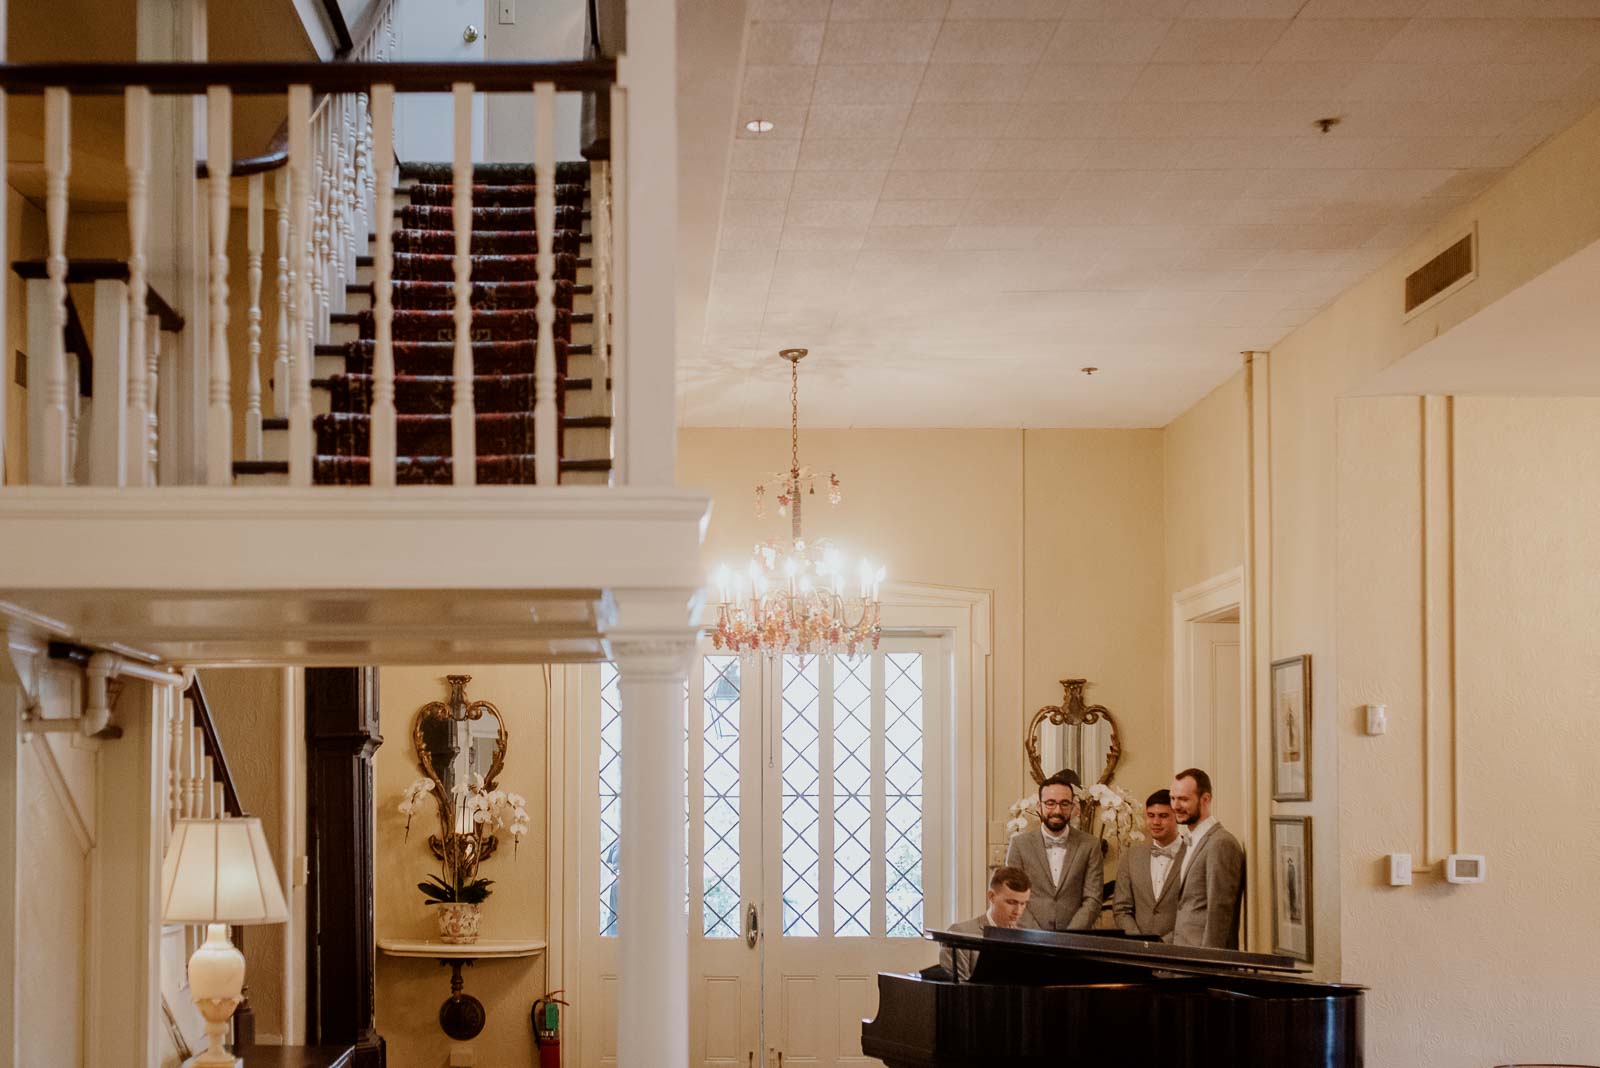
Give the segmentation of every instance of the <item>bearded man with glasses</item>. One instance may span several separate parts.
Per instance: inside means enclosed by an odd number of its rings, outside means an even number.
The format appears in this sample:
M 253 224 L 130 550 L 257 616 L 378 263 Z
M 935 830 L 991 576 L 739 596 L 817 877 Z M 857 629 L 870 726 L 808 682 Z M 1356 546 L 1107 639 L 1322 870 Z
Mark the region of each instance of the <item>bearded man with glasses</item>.
M 1039 788 L 1038 800 L 1041 823 L 1038 831 L 1018 833 L 1010 842 L 1005 865 L 1023 869 L 1032 884 L 1032 894 L 1019 926 L 1056 931 L 1093 929 L 1102 909 L 1103 877 L 1103 856 L 1098 839 L 1071 826 L 1077 805 L 1075 795 L 1079 782 L 1076 774 L 1067 769 L 1048 778 Z

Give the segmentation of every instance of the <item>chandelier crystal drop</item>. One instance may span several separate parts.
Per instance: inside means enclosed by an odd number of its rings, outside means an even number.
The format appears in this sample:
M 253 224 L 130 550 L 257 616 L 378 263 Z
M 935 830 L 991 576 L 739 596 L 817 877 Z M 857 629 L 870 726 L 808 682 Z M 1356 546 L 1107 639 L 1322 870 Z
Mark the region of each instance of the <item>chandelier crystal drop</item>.
M 827 538 L 806 539 L 802 531 L 802 499 L 815 495 L 820 474 L 798 461 L 798 363 L 807 353 L 806 349 L 784 349 L 778 354 L 791 364 L 791 466 L 787 472 L 775 472 L 755 487 L 757 517 L 764 516 L 768 491 L 774 491 L 779 515 L 790 517 L 791 533 L 787 542 L 775 537 L 755 546 L 751 560 L 742 571 L 724 565 L 717 574 L 718 614 L 712 637 L 715 648 L 737 653 L 760 651 L 772 659 L 787 654 L 833 654 L 853 657 L 878 647 L 881 629 L 880 594 L 886 571 L 864 559 L 853 565 Z M 839 477 L 829 472 L 824 481 L 830 506 L 841 500 Z

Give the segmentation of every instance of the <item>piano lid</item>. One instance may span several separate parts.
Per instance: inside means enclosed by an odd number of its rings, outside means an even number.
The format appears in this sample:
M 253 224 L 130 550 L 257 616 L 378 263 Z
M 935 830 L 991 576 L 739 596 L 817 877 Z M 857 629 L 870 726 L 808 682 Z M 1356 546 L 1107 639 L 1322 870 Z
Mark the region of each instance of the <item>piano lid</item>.
M 1007 950 L 1063 959 L 1079 957 L 1176 973 L 1213 975 L 1258 972 L 1281 972 L 1298 977 L 1310 972 L 1289 956 L 1177 945 L 1120 936 L 1074 932 L 1054 932 L 1031 929 L 986 927 L 981 936 L 942 930 L 925 930 L 925 936 L 939 943 L 966 950 L 1003 947 Z

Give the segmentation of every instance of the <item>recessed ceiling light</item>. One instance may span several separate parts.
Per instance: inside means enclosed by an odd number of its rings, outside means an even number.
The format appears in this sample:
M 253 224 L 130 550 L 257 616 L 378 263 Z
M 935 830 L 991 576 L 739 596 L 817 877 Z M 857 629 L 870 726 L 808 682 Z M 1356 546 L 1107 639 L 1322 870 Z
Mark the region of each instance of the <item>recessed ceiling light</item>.
M 750 132 L 757 134 L 762 134 L 770 132 L 776 127 L 772 121 L 763 119 L 752 119 L 745 124 L 745 129 Z

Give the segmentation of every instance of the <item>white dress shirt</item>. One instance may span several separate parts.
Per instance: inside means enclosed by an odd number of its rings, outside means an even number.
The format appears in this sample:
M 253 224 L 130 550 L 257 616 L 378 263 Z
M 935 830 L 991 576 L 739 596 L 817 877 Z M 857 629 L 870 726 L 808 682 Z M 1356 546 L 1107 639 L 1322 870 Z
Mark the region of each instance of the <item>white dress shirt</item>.
M 1065 847 L 1070 829 L 1059 836 L 1052 835 L 1041 826 L 1040 830 L 1044 840 L 1046 857 L 1050 867 L 1050 872 L 1053 886 L 1060 886 L 1067 851 Z M 1061 843 L 1061 848 L 1050 848 L 1053 842 Z
M 1187 844 L 1179 879 L 1185 879 L 1200 840 L 1217 824 L 1216 818 L 1207 816 L 1186 834 Z
M 1170 854 L 1157 851 L 1171 848 L 1179 844 L 1180 839 L 1176 837 L 1166 847 L 1152 841 L 1151 868 L 1151 877 L 1152 887 L 1155 898 L 1160 898 L 1174 859 Z

